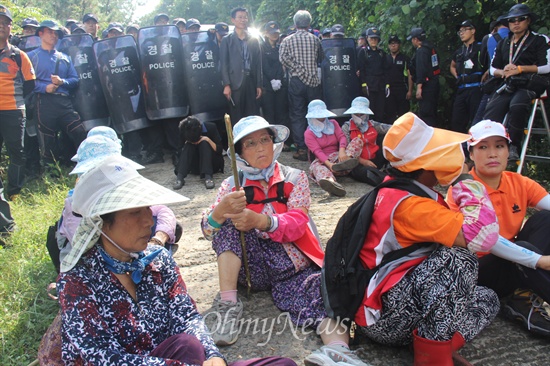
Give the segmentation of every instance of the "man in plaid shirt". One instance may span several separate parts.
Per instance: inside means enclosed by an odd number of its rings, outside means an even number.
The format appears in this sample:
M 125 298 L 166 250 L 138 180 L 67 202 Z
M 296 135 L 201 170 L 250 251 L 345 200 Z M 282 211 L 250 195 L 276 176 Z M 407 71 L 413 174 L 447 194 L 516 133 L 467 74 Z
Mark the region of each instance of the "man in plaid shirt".
M 315 99 L 322 99 L 321 81 L 317 69 L 324 56 L 320 40 L 315 36 L 308 32 L 312 19 L 311 15 L 308 11 L 300 10 L 294 16 L 294 23 L 297 31 L 283 40 L 280 47 L 280 60 L 284 67 L 288 70 L 290 78 L 288 90 L 289 98 L 289 114 L 291 125 L 292 137 L 298 149 L 292 157 L 304 161 L 308 161 L 307 150 L 304 140 L 304 133 L 307 127 L 307 121 L 305 118 L 309 102 Z

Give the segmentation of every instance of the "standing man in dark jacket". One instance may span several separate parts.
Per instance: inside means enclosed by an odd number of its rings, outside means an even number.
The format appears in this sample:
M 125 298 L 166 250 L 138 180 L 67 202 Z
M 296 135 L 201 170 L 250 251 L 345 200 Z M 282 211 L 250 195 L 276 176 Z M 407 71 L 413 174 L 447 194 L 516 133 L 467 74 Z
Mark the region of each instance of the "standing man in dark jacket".
M 56 50 L 55 46 L 59 38 L 63 36 L 59 26 L 53 20 L 44 20 L 36 32 L 41 39 L 41 46 L 28 54 L 36 73 L 36 85 L 34 91 L 37 95 L 37 102 L 36 113 L 42 150 L 42 155 L 45 165 L 53 163 L 62 156 L 67 160 L 73 156 L 81 142 L 86 138 L 86 132 L 79 115 L 73 108 L 70 96 L 71 91 L 78 86 L 79 78 L 71 60 L 68 56 Z M 64 131 L 74 145 L 74 151 L 59 151 L 58 136 L 59 131 Z
M 451 130 L 458 132 L 466 133 L 468 130 L 474 118 L 480 103 L 482 96 L 482 92 L 480 86 L 485 67 L 484 62 L 481 56 L 481 43 L 475 41 L 475 27 L 471 21 L 466 20 L 457 26 L 457 34 L 460 38 L 463 44 L 459 49 L 455 51 L 450 67 L 450 71 L 457 81 L 457 90 L 453 107 L 451 123 Z
M 387 74 L 386 72 L 385 114 L 384 119 L 385 123 L 392 124 L 396 119 L 410 110 L 410 100 L 412 96 L 413 85 L 412 76 L 410 70 L 410 60 L 407 56 L 400 52 L 401 41 L 397 35 L 391 35 L 388 42 L 389 52 L 386 56 Z
M 414 66 L 415 75 L 414 80 L 417 86 L 416 95 L 419 105 L 418 116 L 430 126 L 437 126 L 437 111 L 440 88 L 439 81 L 439 76 L 440 72 L 438 55 L 433 45 L 427 40 L 425 31 L 421 28 L 413 28 L 407 38 L 413 45 L 416 50 L 412 62 Z
M 373 120 L 384 122 L 385 83 L 386 61 L 386 53 L 378 47 L 380 40 L 380 31 L 373 27 L 366 30 L 367 42 L 367 46 L 359 50 L 357 59 L 358 59 L 359 76 L 361 80 L 362 84 L 363 95 L 369 99 L 370 103 L 370 107 L 374 113 Z
M 280 28 L 277 22 L 271 21 L 265 25 L 266 38 L 262 45 L 263 94 L 262 99 L 263 114 L 265 119 L 271 124 L 285 125 L 290 128 L 288 118 L 288 84 L 286 76 L 279 58 L 279 44 Z
M 229 102 L 229 106 L 232 123 L 234 124 L 244 117 L 259 114 L 259 107 L 258 100 L 262 94 L 262 78 L 260 45 L 258 39 L 250 36 L 247 30 L 248 24 L 248 12 L 245 8 L 239 7 L 231 10 L 231 20 L 235 27 L 233 32 L 222 39 L 220 47 L 220 62 L 221 66 L 222 80 L 224 87 L 223 93 Z

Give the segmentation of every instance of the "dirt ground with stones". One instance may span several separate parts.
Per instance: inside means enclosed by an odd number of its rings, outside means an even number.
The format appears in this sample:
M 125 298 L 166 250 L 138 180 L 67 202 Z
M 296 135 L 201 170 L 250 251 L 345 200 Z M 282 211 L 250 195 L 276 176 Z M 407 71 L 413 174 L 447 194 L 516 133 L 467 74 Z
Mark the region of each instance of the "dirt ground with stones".
M 220 349 L 229 362 L 249 358 L 281 355 L 291 358 L 301 365 L 308 354 L 322 345 L 320 339 L 312 329 L 295 328 L 274 305 L 269 292 L 256 292 L 246 299 L 246 289 L 240 287 L 238 296 L 243 300 L 245 322 L 237 344 Z M 215 254 L 211 247 L 211 243 L 203 238 L 199 224 L 203 210 L 214 201 L 218 189 L 207 190 L 198 176 L 187 176 L 185 185 L 179 192 L 191 199 L 187 203 L 171 206 L 185 229 L 175 258 L 180 267 L 189 292 L 196 302 L 199 310 L 206 315 L 207 324 L 214 319 L 208 315 L 218 289 L 218 278 Z M 473 364 L 490 366 L 515 365 L 534 365 L 541 366 L 550 364 L 550 339 L 532 335 L 518 324 L 500 316 L 473 341 L 459 352 Z M 324 246 L 332 234 L 338 220 L 349 205 L 372 188 L 346 177 L 338 179 L 348 191 L 344 198 L 331 197 L 310 180 L 312 201 L 310 212 L 315 221 Z M 373 365 L 412 365 L 413 357 L 408 347 L 399 348 L 382 346 L 361 337 L 353 347 L 357 349 L 362 359 Z M 170 189 L 175 179 L 170 158 L 166 156 L 165 163 L 149 165 L 142 171 L 143 175 Z M 284 152 L 278 161 L 307 171 L 308 164 L 292 159 L 291 152 Z M 213 176 L 217 187 L 225 177 L 229 176 L 231 168 L 226 157 L 226 173 Z

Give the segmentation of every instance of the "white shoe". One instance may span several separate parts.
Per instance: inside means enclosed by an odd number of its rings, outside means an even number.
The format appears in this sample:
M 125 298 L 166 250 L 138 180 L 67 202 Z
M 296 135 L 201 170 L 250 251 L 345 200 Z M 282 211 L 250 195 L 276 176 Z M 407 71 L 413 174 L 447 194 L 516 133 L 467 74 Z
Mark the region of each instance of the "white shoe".
M 364 362 L 357 356 L 355 352 L 342 346 L 334 345 L 326 345 L 316 350 L 305 358 L 304 362 L 306 366 L 371 366 Z
M 217 319 L 212 332 L 212 338 L 217 346 L 227 346 L 236 342 L 240 331 L 240 321 L 243 311 L 243 303 L 238 299 L 236 304 L 228 301 L 221 301 L 219 292 L 213 302 L 213 308 L 217 315 Z

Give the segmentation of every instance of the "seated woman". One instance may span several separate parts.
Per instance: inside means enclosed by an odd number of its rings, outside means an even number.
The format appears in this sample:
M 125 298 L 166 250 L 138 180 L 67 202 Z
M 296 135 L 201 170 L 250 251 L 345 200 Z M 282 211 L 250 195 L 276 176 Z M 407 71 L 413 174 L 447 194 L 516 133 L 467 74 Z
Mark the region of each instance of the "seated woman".
M 368 99 L 364 97 L 356 97 L 352 102 L 351 107 L 343 113 L 346 114 L 351 114 L 351 119 L 343 124 L 342 131 L 346 137 L 348 144 L 355 140 L 362 146 L 360 155 L 358 157 L 359 164 L 350 172 L 350 176 L 356 180 L 374 186 L 382 182 L 386 175 L 379 170 L 387 163 L 383 156 L 380 146 L 383 135 L 387 132 L 391 125 L 385 124 L 368 119 L 373 113 L 369 107 L 370 103 Z
M 181 139 L 183 146 L 180 151 L 176 172 L 176 181 L 173 187 L 174 190 L 180 190 L 185 184 L 185 178 L 189 173 L 198 174 L 203 178 L 207 189 L 213 189 L 215 186 L 213 179 L 213 174 L 219 172 L 223 172 L 224 165 L 222 141 L 215 124 L 211 122 L 202 122 L 193 116 L 189 116 L 181 122 L 179 127 Z
M 337 121 L 327 118 L 337 116 L 328 110 L 325 103 L 321 100 L 316 99 L 310 102 L 308 106 L 308 112 L 306 116 L 308 122 L 308 126 L 304 134 L 305 143 L 309 150 L 315 158 L 311 163 L 309 170 L 310 177 L 324 190 L 336 196 L 345 196 L 346 191 L 342 185 L 336 181 L 335 175 L 341 176 L 349 174 L 351 170 L 357 166 L 358 162 L 357 157 L 361 154 L 362 144 L 356 141 L 348 146 L 348 142 Z
M 72 251 L 62 260 L 58 284 L 62 323 L 62 356 L 65 364 L 106 365 L 226 365 L 225 360 L 215 345 L 204 322 L 186 288 L 178 268 L 171 255 L 162 247 L 148 243 L 153 220 L 150 205 L 182 202 L 188 199 L 144 178 L 120 156 L 112 156 L 102 161 L 83 176 L 75 188 L 73 196 L 73 210 L 83 217 L 74 236 Z M 242 362 L 236 364 L 287 364 L 294 365 L 293 361 L 277 358 L 262 361 Z
M 292 321 L 299 326 L 310 320 L 312 325 L 326 316 L 317 281 L 312 280 L 319 276 L 324 254 L 319 244 L 315 226 L 308 214 L 310 203 L 310 194 L 307 175 L 302 171 L 280 164 L 277 160 L 281 153 L 284 141 L 288 138 L 289 129 L 281 125 L 271 125 L 260 116 L 250 116 L 240 120 L 233 128 L 237 165 L 240 170 L 241 190 L 236 191 L 233 176 L 224 180 L 213 205 L 204 212 L 201 225 L 205 238 L 212 241 L 213 248 L 217 255 L 220 290 L 213 303 L 213 308 L 218 314 L 218 322 L 212 330 L 212 335 L 217 345 L 230 345 L 237 341 L 239 333 L 238 322 L 243 312 L 243 305 L 237 296 L 237 284 L 247 285 L 241 242 L 241 232 L 244 234 L 252 290 L 270 290 L 275 304 L 281 311 L 288 312 Z
M 501 240 L 492 248 L 491 253 L 479 253 L 479 271 L 478 284 L 491 288 L 501 297 L 512 296 L 504 303 L 503 312 L 508 317 L 519 320 L 532 332 L 548 336 L 550 332 L 550 315 L 543 307 L 544 301 L 550 302 L 550 263 L 550 195 L 541 185 L 529 178 L 513 172 L 505 171 L 507 163 L 511 141 L 507 132 L 502 124 L 488 120 L 484 120 L 473 126 L 470 131 L 471 138 L 468 142 L 470 157 L 475 164 L 470 173 L 473 178 L 484 185 L 493 204 L 499 221 Z M 447 195 L 447 201 L 452 209 L 457 209 L 453 199 L 453 195 L 450 190 Z M 538 211 L 523 224 L 528 208 L 534 208 Z M 528 289 L 514 292 L 517 288 Z M 516 245 L 509 241 L 516 241 Z
M 114 155 L 121 156 L 121 160 L 127 160 L 128 164 L 136 169 L 143 169 L 144 167 L 121 155 L 121 143 L 113 129 L 101 126 L 90 130 L 87 137 L 80 145 L 75 156 L 71 160 L 77 162 L 76 167 L 69 173 L 81 176 L 107 157 Z M 72 207 L 72 198 L 73 190 L 70 190 L 67 195 L 61 217 L 57 224 L 54 243 L 48 243 L 48 249 L 53 262 L 58 272 L 60 263 L 63 258 L 71 249 L 72 238 L 81 219 L 73 214 Z M 163 205 L 153 205 L 151 208 L 155 223 L 152 228 L 150 241 L 166 247 L 172 254 L 178 250 L 178 242 L 182 234 L 182 226 L 177 221 L 174 212 L 169 208 Z
M 476 284 L 478 268 L 474 252 L 491 249 L 498 237 L 498 227 L 496 215 L 482 185 L 470 179 L 455 184 L 453 188 L 460 212 L 451 211 L 445 204 L 441 195 L 432 188 L 437 184 L 449 185 L 462 173 L 464 157 L 461 145 L 470 136 L 428 126 L 414 114 L 408 113 L 396 120 L 384 138 L 383 147 L 384 156 L 392 166 L 389 171 L 390 179 L 404 179 L 419 187 L 421 194 L 414 194 L 404 190 L 386 187 L 378 191 L 372 217 L 359 256 L 364 267 L 372 269 L 384 261 L 366 285 L 363 301 L 355 312 L 354 321 L 368 338 L 380 344 L 401 346 L 413 343 L 415 365 L 453 366 L 452 353 L 477 336 L 493 319 L 499 311 L 499 301 L 494 291 Z M 331 319 L 321 336 L 326 345 L 305 358 L 308 365 L 326 365 L 335 360 L 329 344 L 338 341 L 348 343 L 348 332 L 338 332 L 337 320 Z M 387 253 L 395 258 L 387 263 Z

